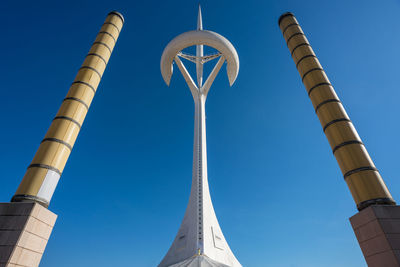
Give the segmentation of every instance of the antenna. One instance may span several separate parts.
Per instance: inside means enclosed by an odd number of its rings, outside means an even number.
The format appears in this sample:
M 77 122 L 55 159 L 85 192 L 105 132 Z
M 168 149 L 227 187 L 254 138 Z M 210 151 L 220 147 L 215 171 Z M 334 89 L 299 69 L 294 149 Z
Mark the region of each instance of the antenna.
M 227 61 L 227 73 L 231 86 L 238 75 L 239 67 L 239 60 L 236 50 L 228 40 L 215 32 L 203 30 L 201 8 L 199 4 L 197 24 L 197 29 L 181 34 L 173 39 L 165 48 L 161 58 L 161 72 L 165 82 L 169 85 L 173 70 L 173 62 L 175 62 L 183 76 L 192 94 L 195 106 L 194 127 L 194 140 L 192 186 L 190 198 L 182 224 L 170 249 L 158 267 L 185 266 L 191 266 L 194 261 L 203 263 L 208 266 L 242 267 L 233 254 L 223 235 L 213 208 L 208 185 L 205 104 L 209 90 L 223 64 Z M 203 84 L 203 64 L 218 58 L 217 62 L 210 74 Z M 181 57 L 197 65 L 196 66 L 197 85 L 183 63 Z M 210 46 L 219 52 L 209 55 L 204 55 L 203 45 Z M 196 46 L 196 54 L 192 55 L 182 52 L 186 47 Z
M 196 66 L 197 82 L 199 87 L 201 87 L 203 82 L 203 64 L 202 59 L 204 54 L 204 50 L 203 45 L 196 45 Z M 201 8 L 200 4 L 199 3 L 198 14 L 197 25 L 197 30 L 202 32 L 203 28 Z

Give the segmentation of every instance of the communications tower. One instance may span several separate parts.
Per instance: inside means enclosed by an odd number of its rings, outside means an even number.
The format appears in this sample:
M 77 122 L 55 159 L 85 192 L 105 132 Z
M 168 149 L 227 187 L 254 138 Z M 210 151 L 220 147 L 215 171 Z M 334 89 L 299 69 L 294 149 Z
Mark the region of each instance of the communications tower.
M 194 145 L 192 183 L 189 201 L 184 218 L 174 241 L 159 267 L 198 267 L 202 266 L 229 267 L 240 267 L 241 265 L 233 254 L 223 235 L 213 208 L 208 185 L 206 144 L 205 109 L 205 104 L 208 92 L 214 80 L 225 61 L 227 62 L 227 73 L 230 85 L 234 83 L 239 71 L 239 60 L 236 50 L 228 40 L 215 32 L 203 30 L 201 9 L 199 5 L 197 30 L 186 32 L 173 39 L 165 48 L 161 60 L 161 70 L 164 81 L 169 86 L 173 70 L 173 62 L 177 65 L 183 76 L 193 96 L 195 107 Z M 183 58 L 196 64 L 197 84 L 192 78 L 180 58 Z M 203 84 L 203 64 L 214 59 L 219 59 L 208 77 Z M 214 48 L 218 52 L 208 55 L 204 55 L 203 46 L 205 45 Z M 191 55 L 181 51 L 189 46 L 196 46 L 196 55 Z

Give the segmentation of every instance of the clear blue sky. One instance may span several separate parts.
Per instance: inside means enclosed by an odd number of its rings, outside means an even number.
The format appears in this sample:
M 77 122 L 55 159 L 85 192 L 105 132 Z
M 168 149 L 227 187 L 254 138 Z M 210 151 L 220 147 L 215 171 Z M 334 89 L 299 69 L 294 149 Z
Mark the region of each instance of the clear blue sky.
M 203 0 L 202 4 L 204 27 L 226 36 L 237 49 L 241 63 L 238 79 L 230 89 L 225 72 L 221 72 L 210 91 L 207 104 L 207 130 L 209 179 L 214 206 L 223 231 L 235 255 L 245 267 L 285 266 L 366 266 L 348 219 L 357 211 L 278 27 L 277 19 L 283 12 L 291 11 L 295 14 L 395 199 L 400 201 L 399 164 L 399 84 L 400 2 L 392 0 L 382 1 L 261 1 Z M 149 267 L 157 265 L 168 250 L 183 217 L 189 195 L 191 179 L 193 131 L 193 101 L 180 73 L 175 72 L 169 89 L 163 82 L 159 68 L 159 60 L 164 47 L 176 35 L 195 28 L 198 1 L 11 1 L 2 1 L 1 82 L 2 103 L 0 109 L 3 127 L 0 135 L 2 176 L 0 190 L 0 201 L 9 201 L 21 180 L 108 12 L 116 9 L 125 16 L 125 25 L 49 208 L 59 216 L 42 261 L 41 267 L 122 266 Z

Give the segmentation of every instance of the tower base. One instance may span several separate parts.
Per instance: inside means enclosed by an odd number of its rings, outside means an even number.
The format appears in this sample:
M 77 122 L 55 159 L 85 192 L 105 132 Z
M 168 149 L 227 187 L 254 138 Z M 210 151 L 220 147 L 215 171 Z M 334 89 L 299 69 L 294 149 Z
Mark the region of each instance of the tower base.
M 191 258 L 186 260 L 169 266 L 170 267 L 229 267 L 229 266 L 217 262 L 211 259 L 204 255 L 195 255 Z
M 40 205 L 35 203 L 22 203 L 0 203 L 0 267 L 35 267 L 39 266 L 40 261 L 55 223 L 57 215 Z
M 350 218 L 350 221 L 366 261 L 369 267 L 396 267 L 400 266 L 400 206 L 380 205 L 374 205 L 364 209 Z

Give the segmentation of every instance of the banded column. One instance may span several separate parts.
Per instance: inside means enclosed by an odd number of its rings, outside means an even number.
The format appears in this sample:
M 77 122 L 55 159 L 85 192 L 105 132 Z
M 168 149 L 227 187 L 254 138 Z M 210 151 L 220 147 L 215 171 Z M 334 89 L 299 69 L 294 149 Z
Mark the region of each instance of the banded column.
M 348 186 L 359 211 L 373 204 L 387 205 L 395 205 L 395 202 L 374 164 L 336 93 L 318 60 L 301 28 L 293 14 L 289 12 L 282 15 L 279 19 L 279 26 L 285 39 L 290 52 L 310 98 L 327 138 Z
M 114 11 L 109 13 L 79 71 L 68 93 L 33 159 L 26 172 L 21 183 L 11 201 L 14 202 L 36 202 L 48 208 L 48 206 L 72 149 L 87 113 L 116 42 L 124 22 L 124 17 L 119 13 Z

